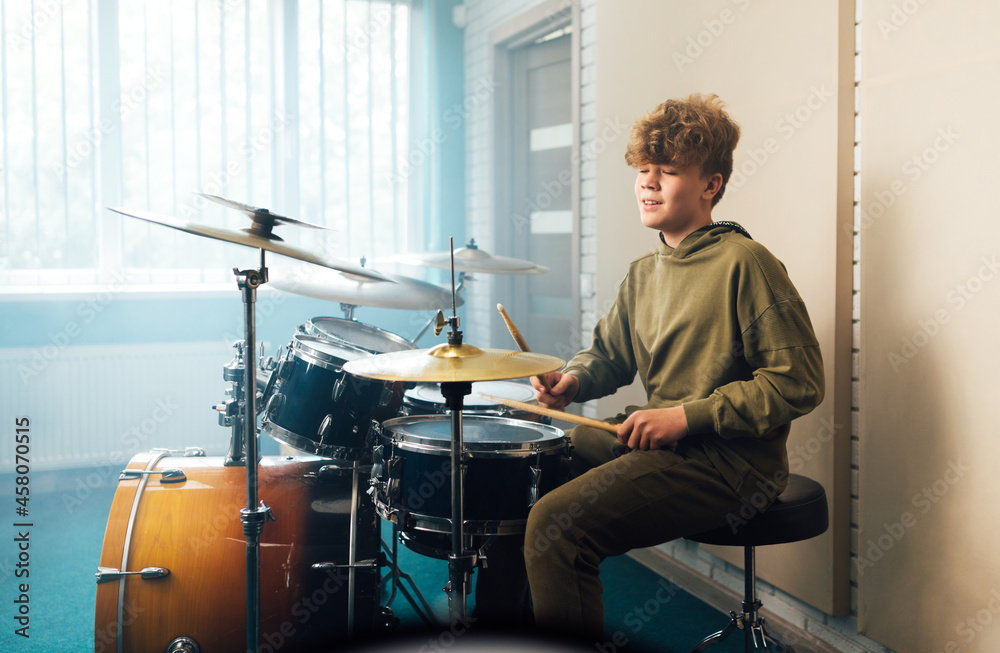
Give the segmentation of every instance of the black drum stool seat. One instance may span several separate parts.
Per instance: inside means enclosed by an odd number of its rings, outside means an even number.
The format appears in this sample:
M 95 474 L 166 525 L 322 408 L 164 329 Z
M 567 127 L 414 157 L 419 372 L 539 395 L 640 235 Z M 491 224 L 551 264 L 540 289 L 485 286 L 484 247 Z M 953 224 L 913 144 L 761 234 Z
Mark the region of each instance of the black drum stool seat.
M 786 488 L 766 511 L 734 526 L 728 525 L 685 538 L 703 544 L 730 546 L 743 546 L 744 553 L 745 590 L 741 613 L 730 612 L 731 621 L 724 629 L 710 635 L 700 642 L 691 652 L 698 653 L 723 640 L 738 628 L 744 631 L 745 651 L 777 651 L 788 653 L 792 651 L 791 647 L 766 632 L 763 618 L 757 615 L 763 603 L 756 597 L 755 577 L 755 547 L 800 541 L 820 535 L 828 529 L 828 506 L 824 489 L 818 482 L 800 475 L 790 474 Z

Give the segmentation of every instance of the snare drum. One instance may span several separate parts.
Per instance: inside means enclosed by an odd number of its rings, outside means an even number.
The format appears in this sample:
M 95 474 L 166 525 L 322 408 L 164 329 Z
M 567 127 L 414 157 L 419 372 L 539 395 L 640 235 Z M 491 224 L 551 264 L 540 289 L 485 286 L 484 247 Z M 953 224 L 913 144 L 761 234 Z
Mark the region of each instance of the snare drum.
M 528 383 L 512 381 L 479 381 L 472 383 L 471 395 L 465 396 L 463 414 L 502 417 L 538 422 L 549 424 L 551 419 L 528 411 L 509 407 L 477 395 L 479 394 L 513 400 L 537 405 L 535 389 Z M 404 411 L 406 415 L 441 415 L 446 413 L 445 399 L 438 384 L 428 384 L 424 383 L 408 390 L 404 393 Z
M 283 359 L 272 373 L 264 393 L 263 431 L 275 439 L 301 451 L 342 460 L 357 460 L 367 450 L 373 425 L 396 416 L 401 408 L 405 383 L 369 379 L 348 374 L 341 369 L 345 362 L 371 355 L 363 350 L 307 334 L 295 334 Z
M 195 648 L 169 648 L 193 639 L 204 652 L 241 653 L 246 652 L 246 542 L 240 512 L 246 506 L 245 467 L 225 466 L 222 457 L 178 457 L 160 451 L 137 454 L 126 467 L 133 473 L 120 482 L 113 499 L 101 553 L 95 612 L 95 653 L 187 651 Z M 379 615 L 378 570 L 355 570 L 353 584 L 347 570 L 312 569 L 315 563 L 349 564 L 354 469 L 335 466 L 321 458 L 264 456 L 259 465 L 260 496 L 277 518 L 265 524 L 260 536 L 260 639 L 284 650 L 323 651 L 353 632 L 358 635 L 374 631 Z M 355 526 L 355 561 L 376 560 L 380 551 L 379 523 L 370 501 L 358 501 Z M 153 574 L 116 576 L 113 571 L 137 572 L 147 568 L 165 569 Z
M 542 495 L 565 481 L 570 444 L 563 431 L 553 426 L 497 417 L 463 415 L 463 462 L 465 466 L 463 511 L 464 531 L 471 536 L 520 534 L 524 532 L 528 511 Z M 446 415 L 404 417 L 388 420 L 381 425 L 380 443 L 376 446 L 372 473 L 376 510 L 381 517 L 397 525 L 411 541 L 424 542 L 433 549 L 439 549 L 444 538 L 439 535 L 452 533 L 451 450 L 451 420 Z

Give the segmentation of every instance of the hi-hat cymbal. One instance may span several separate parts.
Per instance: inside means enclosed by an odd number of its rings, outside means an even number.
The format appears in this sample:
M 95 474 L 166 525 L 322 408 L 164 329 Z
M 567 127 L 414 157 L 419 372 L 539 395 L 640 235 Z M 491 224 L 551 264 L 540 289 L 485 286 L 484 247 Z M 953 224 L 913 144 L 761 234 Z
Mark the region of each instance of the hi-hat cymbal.
M 536 274 L 548 272 L 548 268 L 534 263 L 530 261 L 508 257 L 494 256 L 478 248 L 473 238 L 466 247 L 459 248 L 454 251 L 454 270 L 462 272 L 477 272 L 497 274 Z M 401 255 L 396 259 L 401 262 L 409 264 L 445 269 L 451 269 L 451 251 Z
M 273 287 L 296 294 L 350 305 L 407 310 L 438 310 L 452 305 L 452 296 L 450 292 L 434 284 L 396 274 L 384 274 L 386 280 L 362 278 L 351 274 L 316 268 L 312 266 L 295 266 L 291 267 L 271 267 L 270 283 Z M 457 297 L 457 306 L 463 303 L 462 297 Z
M 111 211 L 127 216 L 151 222 L 197 235 L 264 250 L 306 262 L 356 275 L 362 278 L 385 280 L 391 283 L 384 274 L 345 261 L 324 259 L 306 250 L 284 244 L 280 238 L 272 234 L 253 233 L 252 230 L 235 230 L 199 224 L 184 222 L 175 218 L 142 211 L 136 211 L 109 207 Z
M 342 366 L 344 370 L 355 375 L 382 380 L 426 382 L 432 383 L 490 381 L 535 376 L 560 369 L 565 364 L 560 358 L 536 353 L 494 349 L 481 349 L 467 344 L 457 345 L 443 344 L 432 348 L 385 353 L 349 361 Z

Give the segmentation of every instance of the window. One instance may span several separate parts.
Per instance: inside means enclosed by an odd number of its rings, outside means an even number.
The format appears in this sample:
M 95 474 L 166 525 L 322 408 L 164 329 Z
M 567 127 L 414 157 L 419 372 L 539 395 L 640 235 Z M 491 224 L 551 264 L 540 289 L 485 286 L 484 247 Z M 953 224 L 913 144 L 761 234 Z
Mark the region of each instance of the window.
M 4 91 L 0 105 L 0 286 L 98 284 L 123 275 L 136 283 L 222 283 L 231 280 L 231 267 L 247 264 L 249 250 L 115 214 L 105 207 L 116 206 L 235 229 L 249 226 L 245 216 L 196 195 L 210 193 L 335 229 L 329 233 L 283 226 L 277 231 L 288 243 L 348 259 L 389 256 L 405 249 L 408 237 L 408 176 L 396 173 L 409 154 L 411 6 L 403 0 L 300 0 L 293 2 L 174 0 L 159 3 L 136 0 L 0 0 L 0 78 Z

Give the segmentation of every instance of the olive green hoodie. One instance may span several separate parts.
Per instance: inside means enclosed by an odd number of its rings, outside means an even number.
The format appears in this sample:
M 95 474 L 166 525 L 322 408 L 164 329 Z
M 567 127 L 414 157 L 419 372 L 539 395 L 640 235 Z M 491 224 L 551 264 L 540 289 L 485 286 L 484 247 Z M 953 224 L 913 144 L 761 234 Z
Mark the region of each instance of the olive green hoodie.
M 780 261 L 735 223 L 715 223 L 691 233 L 674 249 L 664 243 L 632 262 L 613 306 L 594 328 L 592 347 L 576 355 L 563 370 L 580 378 L 580 388 L 575 400 L 581 402 L 613 393 L 638 375 L 649 398 L 644 408 L 684 407 L 690 434 L 681 441 L 681 448 L 699 445 L 737 492 L 748 500 L 769 484 L 783 490 L 788 469 L 786 443 L 790 422 L 820 404 L 825 390 L 821 353 L 805 307 Z

